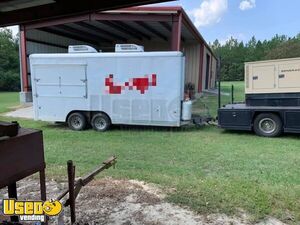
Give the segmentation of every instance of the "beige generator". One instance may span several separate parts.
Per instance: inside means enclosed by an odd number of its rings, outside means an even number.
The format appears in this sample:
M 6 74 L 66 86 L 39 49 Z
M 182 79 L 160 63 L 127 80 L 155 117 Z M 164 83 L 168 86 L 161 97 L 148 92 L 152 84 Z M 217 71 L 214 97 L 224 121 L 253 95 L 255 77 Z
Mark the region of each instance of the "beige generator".
M 289 59 L 286 59 L 263 61 L 245 63 L 245 95 L 246 103 L 232 104 L 226 105 L 219 109 L 218 118 L 219 126 L 224 129 L 247 130 L 254 130 L 258 135 L 271 137 L 280 135 L 283 132 L 289 132 L 300 133 L 300 58 L 293 58 Z

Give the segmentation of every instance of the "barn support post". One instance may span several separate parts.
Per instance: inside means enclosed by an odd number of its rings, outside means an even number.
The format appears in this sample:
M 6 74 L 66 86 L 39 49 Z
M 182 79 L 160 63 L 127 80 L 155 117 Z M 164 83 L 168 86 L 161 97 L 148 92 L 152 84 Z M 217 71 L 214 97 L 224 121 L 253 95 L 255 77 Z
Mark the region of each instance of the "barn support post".
M 20 73 L 22 85 L 21 86 L 20 99 L 21 103 L 32 102 L 32 94 L 30 90 L 29 85 L 27 62 L 27 56 L 26 51 L 27 53 L 26 46 L 26 31 L 24 26 L 20 26 L 20 49 L 19 47 L 20 53 L 20 66 L 21 70 Z
M 181 31 L 182 25 L 182 13 L 177 14 L 179 15 L 173 16 L 172 21 L 172 28 L 171 47 L 171 51 L 180 51 L 181 47 L 181 35 L 182 29 Z

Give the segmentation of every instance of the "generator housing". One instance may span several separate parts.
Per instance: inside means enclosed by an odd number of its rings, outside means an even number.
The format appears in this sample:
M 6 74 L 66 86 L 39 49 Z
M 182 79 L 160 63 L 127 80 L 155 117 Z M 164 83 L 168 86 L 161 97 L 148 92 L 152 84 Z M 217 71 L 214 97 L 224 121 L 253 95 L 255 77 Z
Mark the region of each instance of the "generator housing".
M 292 59 L 285 59 L 265 61 L 255 62 L 250 62 L 245 64 L 245 93 L 246 105 L 253 106 L 300 106 L 300 58 L 294 58 Z
M 278 136 L 283 132 L 287 132 L 300 133 L 300 58 L 292 58 L 290 59 L 283 59 L 245 63 L 245 103 L 234 103 L 223 106 L 218 111 L 218 123 L 219 127 L 230 130 L 242 130 L 255 131 L 258 135 L 270 137 Z

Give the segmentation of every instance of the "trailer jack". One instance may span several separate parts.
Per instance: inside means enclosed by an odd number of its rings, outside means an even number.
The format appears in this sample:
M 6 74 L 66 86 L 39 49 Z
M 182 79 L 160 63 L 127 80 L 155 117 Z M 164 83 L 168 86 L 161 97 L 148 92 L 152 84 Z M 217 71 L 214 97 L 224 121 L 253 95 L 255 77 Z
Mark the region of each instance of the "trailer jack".
M 209 116 L 205 117 L 206 116 L 194 115 L 193 113 L 192 118 L 193 125 L 194 124 L 197 126 L 203 126 L 210 123 L 211 121 L 215 121 L 213 120 L 215 119 Z
M 85 176 L 81 178 L 79 178 L 75 183 L 75 167 L 72 160 L 67 161 L 68 177 L 68 189 L 63 192 L 57 199 L 59 201 L 63 199 L 69 193 L 69 197 L 63 204 L 64 207 L 70 206 L 71 222 L 72 225 L 76 222 L 75 205 L 75 201 L 81 189 L 93 180 L 97 174 L 98 175 L 101 172 L 113 166 L 114 167 L 117 161 L 116 162 L 117 157 L 113 156 L 108 159 L 102 163 L 102 165 L 97 168 L 96 169 Z M 58 219 L 58 223 L 59 225 L 63 225 L 64 224 L 63 219 L 63 215 L 60 215 Z

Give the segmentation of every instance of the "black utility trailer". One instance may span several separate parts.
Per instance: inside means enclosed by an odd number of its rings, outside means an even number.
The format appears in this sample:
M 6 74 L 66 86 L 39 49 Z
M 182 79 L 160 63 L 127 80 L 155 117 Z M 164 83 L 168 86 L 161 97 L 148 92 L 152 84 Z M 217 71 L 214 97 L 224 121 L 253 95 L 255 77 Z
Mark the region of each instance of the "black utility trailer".
M 219 127 L 230 130 L 240 130 L 253 131 L 257 134 L 261 136 L 271 137 L 278 136 L 283 132 L 300 133 L 300 107 L 265 106 L 248 106 L 245 104 L 229 104 L 219 109 L 218 114 L 218 121 Z
M 219 90 L 219 99 L 218 122 L 219 127 L 231 130 L 244 130 L 253 131 L 258 135 L 268 137 L 273 137 L 278 136 L 283 132 L 300 133 L 300 58 L 295 58 L 291 59 L 274 60 L 246 63 L 245 66 L 245 103 L 239 103 L 235 104 L 232 97 L 232 103 L 224 106 L 220 108 L 221 103 L 220 99 L 221 95 Z M 232 89 L 232 95 L 233 97 L 233 87 Z

